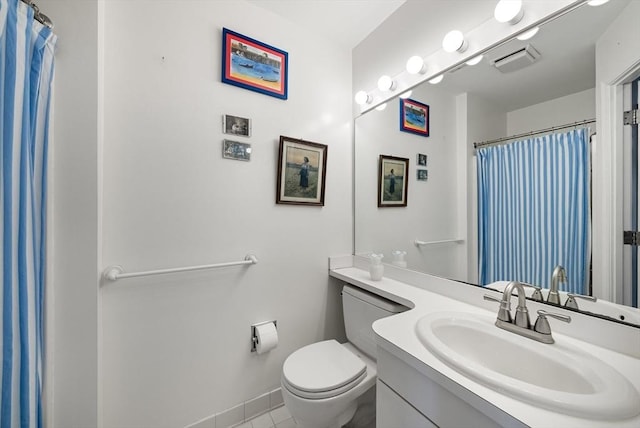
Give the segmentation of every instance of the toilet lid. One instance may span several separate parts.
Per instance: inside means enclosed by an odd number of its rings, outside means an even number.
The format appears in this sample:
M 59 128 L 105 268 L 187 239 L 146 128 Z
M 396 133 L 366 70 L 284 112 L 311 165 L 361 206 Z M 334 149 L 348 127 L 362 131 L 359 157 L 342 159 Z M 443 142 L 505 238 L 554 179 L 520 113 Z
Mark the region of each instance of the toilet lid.
M 292 353 L 285 361 L 283 367 L 283 376 L 288 384 L 299 391 L 311 393 L 320 393 L 340 388 L 366 375 L 366 363 L 333 339 L 308 345 Z

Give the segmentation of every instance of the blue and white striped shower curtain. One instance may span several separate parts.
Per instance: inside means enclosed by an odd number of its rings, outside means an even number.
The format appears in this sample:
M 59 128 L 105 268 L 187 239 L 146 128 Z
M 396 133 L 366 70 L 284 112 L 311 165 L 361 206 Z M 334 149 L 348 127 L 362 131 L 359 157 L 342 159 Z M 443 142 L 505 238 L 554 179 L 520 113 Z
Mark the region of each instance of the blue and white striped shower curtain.
M 0 351 L 2 366 L 0 377 L 0 428 L 19 427 L 42 427 L 41 395 L 43 368 L 43 316 L 44 312 L 46 182 L 48 127 L 51 82 L 53 74 L 53 53 L 56 37 L 50 30 L 34 20 L 32 8 L 17 0 L 0 0 L 0 169 L 0 215 L 2 219 L 0 257 L 1 261 L 2 289 L 0 295 L 1 325 Z
M 588 274 L 590 254 L 589 136 L 588 129 L 583 128 L 564 133 L 551 134 L 498 146 L 477 149 L 478 193 L 479 278 L 482 285 L 501 280 L 516 280 L 548 288 L 553 270 L 556 265 L 561 265 L 566 269 L 568 285 L 561 290 L 585 295 Z

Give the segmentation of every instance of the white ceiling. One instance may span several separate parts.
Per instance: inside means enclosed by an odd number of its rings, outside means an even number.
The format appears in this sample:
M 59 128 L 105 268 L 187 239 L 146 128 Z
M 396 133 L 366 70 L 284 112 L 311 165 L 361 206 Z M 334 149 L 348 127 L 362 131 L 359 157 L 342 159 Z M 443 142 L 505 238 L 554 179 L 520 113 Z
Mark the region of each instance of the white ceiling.
M 359 43 L 399 7 L 407 0 L 248 0 L 248 1 L 279 15 L 305 28 L 310 29 L 318 34 L 332 39 L 350 48 L 354 47 Z

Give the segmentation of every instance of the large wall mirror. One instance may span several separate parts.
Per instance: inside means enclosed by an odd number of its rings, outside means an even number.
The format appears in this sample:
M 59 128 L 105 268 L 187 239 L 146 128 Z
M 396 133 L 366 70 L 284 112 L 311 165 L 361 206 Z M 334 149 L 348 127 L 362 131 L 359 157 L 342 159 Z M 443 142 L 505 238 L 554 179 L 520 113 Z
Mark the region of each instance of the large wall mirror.
M 536 35 L 527 40 L 514 39 L 487 52 L 477 65 L 462 64 L 446 73 L 443 81 L 437 84 L 424 83 L 413 89 L 409 99 L 429 106 L 429 135 L 425 136 L 400 130 L 402 101 L 391 99 L 383 110 L 374 109 L 355 119 L 355 254 L 384 253 L 384 262 L 392 262 L 394 252 L 405 251 L 407 268 L 472 284 L 478 284 L 477 177 L 474 143 L 535 132 L 573 123 L 568 129 L 585 126 L 590 128 L 589 135 L 596 133 L 596 42 L 632 2 L 628 0 L 614 0 L 601 7 L 582 6 L 544 24 Z M 379 188 L 379 160 L 381 155 L 409 159 L 409 170 L 404 185 L 408 186 L 407 207 L 379 207 L 377 203 Z M 640 312 L 630 305 L 624 307 L 601 300 L 595 302 L 578 298 L 579 310 L 640 326 Z M 516 56 L 516 61 L 503 61 L 504 67 L 495 67 L 495 61 L 512 55 Z M 584 295 L 592 293 L 587 286 Z

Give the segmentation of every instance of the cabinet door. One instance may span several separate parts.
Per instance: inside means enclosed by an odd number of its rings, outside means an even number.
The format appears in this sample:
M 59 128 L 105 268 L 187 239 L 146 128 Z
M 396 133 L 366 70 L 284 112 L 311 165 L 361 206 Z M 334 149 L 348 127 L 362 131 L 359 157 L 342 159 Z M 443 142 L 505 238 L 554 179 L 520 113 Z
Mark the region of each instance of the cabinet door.
M 438 428 L 431 421 L 419 412 L 398 395 L 385 384 L 377 379 L 376 392 L 376 428 L 396 428 L 400 427 L 423 428 Z

